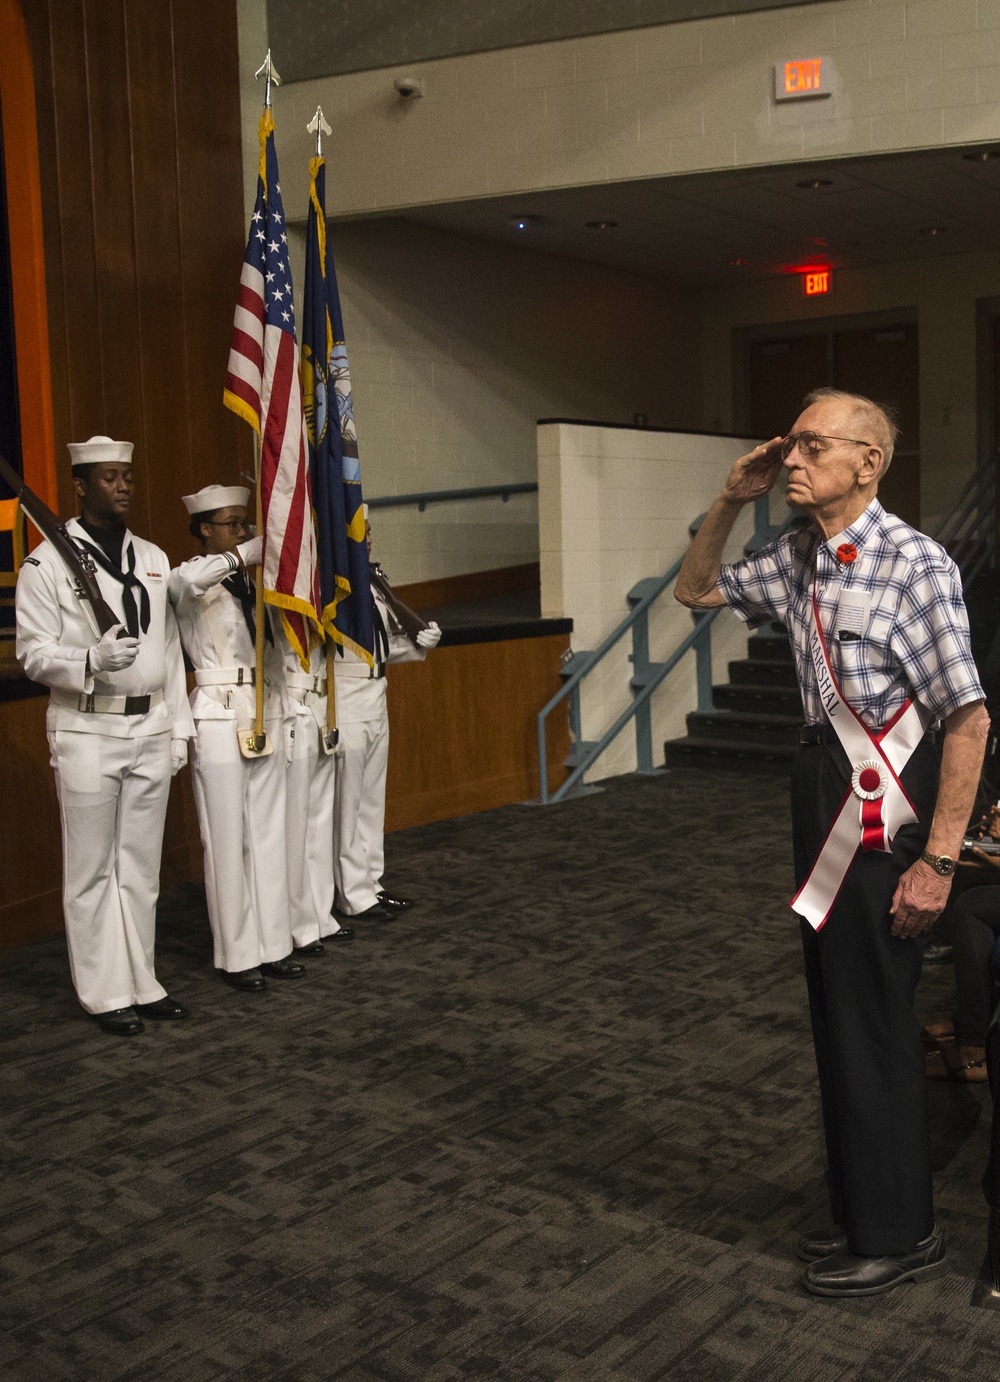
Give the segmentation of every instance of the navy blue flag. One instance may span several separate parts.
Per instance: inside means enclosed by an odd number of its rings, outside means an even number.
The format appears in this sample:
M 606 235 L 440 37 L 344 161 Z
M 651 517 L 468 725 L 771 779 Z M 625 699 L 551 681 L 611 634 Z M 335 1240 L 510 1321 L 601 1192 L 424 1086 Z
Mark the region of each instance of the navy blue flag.
M 302 373 L 313 505 L 316 518 L 321 613 L 324 629 L 335 642 L 348 647 L 371 665 L 374 658 L 373 604 L 371 592 L 358 450 L 350 376 L 332 248 L 328 240 L 325 213 L 325 159 L 316 156 L 310 160 L 310 203 L 308 212 L 302 340 Z

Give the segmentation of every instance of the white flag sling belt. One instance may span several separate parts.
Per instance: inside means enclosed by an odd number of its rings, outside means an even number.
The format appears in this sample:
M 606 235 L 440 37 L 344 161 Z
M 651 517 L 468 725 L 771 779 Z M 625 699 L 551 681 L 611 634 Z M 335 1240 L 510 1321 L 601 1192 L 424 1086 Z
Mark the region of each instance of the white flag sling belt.
M 789 906 L 818 931 L 829 917 L 859 846 L 864 853 L 876 850 L 889 851 L 898 828 L 919 819 L 899 776 L 926 732 L 929 716 L 914 700 L 908 700 L 886 727 L 874 733 L 843 697 L 831 665 L 814 589 L 812 593 L 811 655 L 825 712 L 852 767 L 852 780 L 806 879 Z

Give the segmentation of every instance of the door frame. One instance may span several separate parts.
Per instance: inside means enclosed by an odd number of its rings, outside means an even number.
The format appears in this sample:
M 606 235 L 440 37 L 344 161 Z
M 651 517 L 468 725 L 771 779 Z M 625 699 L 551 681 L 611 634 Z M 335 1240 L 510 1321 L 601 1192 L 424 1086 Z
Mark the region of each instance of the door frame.
M 747 435 L 750 417 L 749 378 L 749 350 L 751 345 L 772 339 L 825 334 L 827 338 L 827 367 L 831 377 L 833 369 L 833 337 L 837 330 L 867 330 L 897 326 L 915 325 L 919 329 L 919 314 L 916 306 L 904 306 L 894 310 L 811 318 L 734 328 L 732 344 L 733 356 L 733 413 L 736 432 Z M 1000 313 L 1000 298 L 997 306 Z

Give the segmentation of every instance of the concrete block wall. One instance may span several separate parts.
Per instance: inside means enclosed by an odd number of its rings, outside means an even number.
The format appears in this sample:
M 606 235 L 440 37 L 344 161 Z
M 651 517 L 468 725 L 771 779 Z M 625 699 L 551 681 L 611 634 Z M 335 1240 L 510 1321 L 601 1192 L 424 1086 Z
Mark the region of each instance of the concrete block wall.
M 355 215 L 438 202 L 558 187 L 990 140 L 1000 138 L 1000 0 L 831 0 L 824 4 L 732 15 L 540 44 L 290 84 L 280 92 L 280 149 L 307 149 L 304 127 L 319 101 L 337 132 L 337 185 L 330 212 Z M 784 59 L 820 55 L 833 59 L 837 85 L 831 99 L 778 106 L 772 101 L 772 68 Z M 425 97 L 400 103 L 392 81 L 412 68 L 425 79 Z M 304 194 L 304 160 L 297 154 L 284 183 L 296 198 Z M 280 65 L 280 35 L 272 35 L 276 57 Z
M 752 440 L 721 436 L 557 424 L 538 428 L 539 526 L 543 615 L 574 619 L 573 649 L 595 649 L 627 613 L 626 594 L 639 579 L 663 574 L 686 549 L 690 522 L 706 510 L 719 491 L 734 460 L 755 444 Z M 582 706 L 584 738 L 596 740 L 630 702 L 631 639 L 628 635 L 584 682 Z M 653 700 L 653 762 L 661 760 L 663 741 L 685 733 L 685 715 L 696 706 L 695 664 L 690 653 L 660 687 Z M 691 629 L 691 614 L 666 594 L 650 614 L 650 653 L 653 661 L 663 661 Z M 726 681 L 728 660 L 746 655 L 747 627 L 725 609 L 716 619 L 713 630 L 713 670 L 715 682 Z M 635 770 L 635 731 L 630 725 L 601 758 L 588 781 Z M 726 560 L 737 560 L 753 528 L 752 507 L 743 512 L 726 552 Z M 771 499 L 772 521 L 783 522 L 787 512 L 780 490 Z

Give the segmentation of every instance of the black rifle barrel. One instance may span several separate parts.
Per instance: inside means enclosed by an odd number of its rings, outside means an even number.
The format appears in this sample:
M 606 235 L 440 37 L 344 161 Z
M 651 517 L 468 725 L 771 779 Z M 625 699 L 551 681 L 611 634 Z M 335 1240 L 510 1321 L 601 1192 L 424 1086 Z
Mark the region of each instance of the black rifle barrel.
M 45 539 L 51 542 L 58 554 L 82 588 L 86 598 L 91 605 L 101 635 L 122 622 L 103 598 L 94 570 L 81 555 L 57 517 L 12 468 L 0 453 L 0 476 L 12 490 L 24 511 Z

